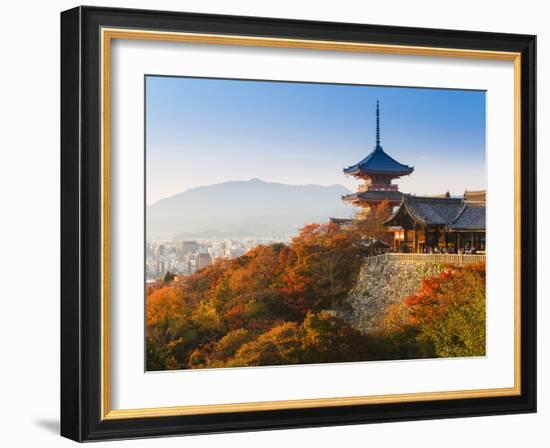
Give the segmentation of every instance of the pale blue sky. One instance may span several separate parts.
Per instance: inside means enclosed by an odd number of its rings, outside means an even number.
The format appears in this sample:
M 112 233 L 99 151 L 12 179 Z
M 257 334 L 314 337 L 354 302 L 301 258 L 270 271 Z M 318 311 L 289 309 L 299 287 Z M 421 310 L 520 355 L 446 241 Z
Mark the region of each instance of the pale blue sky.
M 373 149 L 375 142 L 375 105 L 378 98 L 381 108 L 381 144 L 387 153 L 402 163 L 414 166 L 415 170 L 411 175 L 397 180 L 402 192 L 420 194 L 438 194 L 448 190 L 453 194 L 462 194 L 465 189 L 481 189 L 486 187 L 485 160 L 485 92 L 436 89 L 210 79 L 146 76 L 146 136 L 147 204 L 197 186 L 213 184 L 230 180 L 245 180 L 253 178 L 289 184 L 341 184 L 354 191 L 359 182 L 343 174 L 342 169 L 358 162 Z

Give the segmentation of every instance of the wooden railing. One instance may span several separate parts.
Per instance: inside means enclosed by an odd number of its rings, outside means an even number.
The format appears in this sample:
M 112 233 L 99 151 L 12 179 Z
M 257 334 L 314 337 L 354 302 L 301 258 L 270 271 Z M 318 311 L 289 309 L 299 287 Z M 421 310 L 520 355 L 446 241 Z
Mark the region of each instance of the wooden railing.
M 474 263 L 485 262 L 486 258 L 486 255 L 452 254 L 427 254 L 405 253 L 388 253 L 369 257 L 367 259 L 368 264 L 384 261 L 404 262 L 415 263 L 432 263 L 455 264 L 461 265 L 465 264 Z

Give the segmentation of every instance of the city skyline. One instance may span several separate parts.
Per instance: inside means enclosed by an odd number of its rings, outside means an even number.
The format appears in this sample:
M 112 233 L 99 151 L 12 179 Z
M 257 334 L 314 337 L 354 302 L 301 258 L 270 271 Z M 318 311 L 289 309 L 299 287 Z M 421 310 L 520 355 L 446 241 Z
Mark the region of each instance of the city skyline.
M 484 189 L 486 185 L 485 162 L 485 92 L 401 87 L 393 87 L 185 78 L 148 76 L 146 80 L 146 110 L 147 204 L 196 187 L 236 180 L 261 179 L 265 181 L 295 185 L 342 185 L 353 191 L 359 182 L 344 175 L 342 169 L 359 161 L 373 150 L 375 139 L 375 103 L 379 99 L 381 108 L 381 143 L 387 154 L 416 168 L 414 173 L 397 181 L 401 191 L 419 194 L 439 194 L 448 190 L 453 194 L 460 194 L 467 189 Z
M 174 275 L 190 275 L 220 259 L 233 259 L 242 256 L 249 250 L 261 244 L 285 243 L 289 244 L 290 236 L 268 237 L 249 236 L 238 238 L 214 238 L 210 239 L 206 238 L 189 239 L 183 238 L 162 239 L 158 241 L 152 240 L 147 242 L 145 246 L 145 277 L 147 283 L 156 281 L 167 272 Z

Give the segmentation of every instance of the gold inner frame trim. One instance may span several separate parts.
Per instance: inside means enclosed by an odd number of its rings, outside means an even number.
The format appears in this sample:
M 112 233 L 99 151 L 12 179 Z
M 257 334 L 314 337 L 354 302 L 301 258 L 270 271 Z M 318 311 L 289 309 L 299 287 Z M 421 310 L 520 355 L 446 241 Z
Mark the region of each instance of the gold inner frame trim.
M 521 53 L 448 48 L 410 46 L 298 39 L 287 39 L 208 34 L 150 31 L 131 29 L 101 28 L 101 220 L 101 381 L 101 420 L 192 415 L 218 413 L 294 409 L 389 403 L 509 396 L 521 395 L 521 322 L 520 318 L 521 308 L 521 150 Z M 449 57 L 514 61 L 514 273 L 514 387 L 503 388 L 413 393 L 344 397 L 253 402 L 207 405 L 196 405 L 115 410 L 110 407 L 111 396 L 110 385 L 111 372 L 110 367 L 110 181 L 110 125 L 110 48 L 113 39 L 121 39 L 265 47 L 390 54 L 418 56 Z

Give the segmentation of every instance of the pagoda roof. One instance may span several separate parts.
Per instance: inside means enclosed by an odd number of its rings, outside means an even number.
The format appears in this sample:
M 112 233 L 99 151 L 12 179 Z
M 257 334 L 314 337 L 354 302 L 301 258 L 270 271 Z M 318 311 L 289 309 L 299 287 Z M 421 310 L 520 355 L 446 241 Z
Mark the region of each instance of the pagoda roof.
M 362 201 L 382 201 L 386 200 L 395 201 L 401 201 L 404 193 L 394 190 L 366 190 L 368 191 L 358 192 L 342 196 L 342 199 L 347 202 Z
M 413 172 L 414 168 L 403 164 L 395 160 L 384 151 L 380 143 L 380 111 L 379 102 L 377 99 L 376 108 L 376 138 L 374 150 L 362 160 L 356 164 L 342 170 L 345 174 L 357 176 L 375 174 L 387 174 L 396 177 L 407 175 Z
M 343 170 L 345 174 L 353 175 L 362 174 L 393 174 L 399 176 L 407 175 L 413 172 L 414 168 L 410 166 L 402 164 L 394 159 L 385 152 L 381 146 L 377 145 L 373 151 L 366 157 L 358 163 Z

